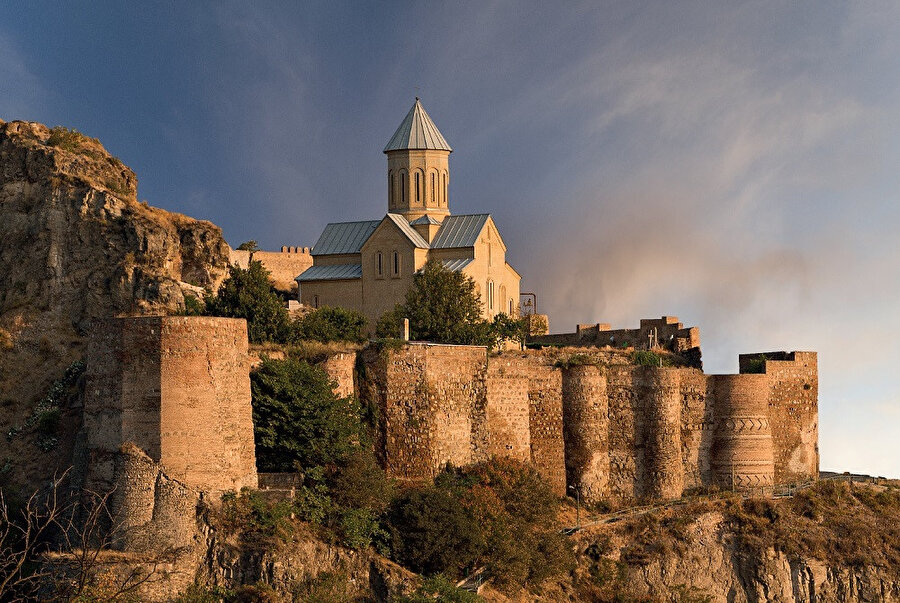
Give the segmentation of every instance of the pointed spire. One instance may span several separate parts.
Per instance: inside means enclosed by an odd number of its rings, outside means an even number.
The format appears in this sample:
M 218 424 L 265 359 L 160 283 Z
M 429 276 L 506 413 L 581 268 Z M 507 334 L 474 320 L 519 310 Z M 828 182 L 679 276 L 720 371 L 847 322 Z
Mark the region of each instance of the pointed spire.
M 440 150 L 452 152 L 452 148 L 448 144 L 424 109 L 417 96 L 415 103 L 393 135 L 384 149 L 384 152 L 403 150 Z

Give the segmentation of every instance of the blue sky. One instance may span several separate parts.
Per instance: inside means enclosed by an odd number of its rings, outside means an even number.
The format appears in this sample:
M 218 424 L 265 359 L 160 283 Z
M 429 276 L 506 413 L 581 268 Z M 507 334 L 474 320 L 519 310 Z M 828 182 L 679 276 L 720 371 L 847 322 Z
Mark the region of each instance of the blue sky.
M 535 291 L 554 331 L 569 331 L 580 321 L 636 326 L 640 318 L 671 314 L 701 328 L 706 372 L 736 372 L 738 353 L 809 348 L 819 352 L 821 467 L 900 477 L 900 241 L 900 4 L 893 2 L 563 2 L 357 2 L 305 3 L 114 3 L 8 2 L 0 5 L 0 117 L 71 126 L 97 138 L 138 173 L 140 199 L 219 224 L 232 246 L 253 238 L 265 248 L 312 244 L 327 221 L 376 218 L 386 210 L 386 161 L 381 149 L 418 95 L 452 147 L 450 201 L 453 213 L 491 212 L 507 242 L 510 262 L 524 275 L 523 290 Z

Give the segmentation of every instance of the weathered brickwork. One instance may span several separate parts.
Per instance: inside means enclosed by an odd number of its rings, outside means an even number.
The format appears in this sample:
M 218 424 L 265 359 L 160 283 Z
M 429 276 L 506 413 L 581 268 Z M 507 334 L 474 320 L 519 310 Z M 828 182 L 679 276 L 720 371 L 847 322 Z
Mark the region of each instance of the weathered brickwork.
M 745 373 L 764 356 L 763 370 L 769 381 L 768 401 L 768 416 L 771 423 L 774 452 L 775 482 L 786 483 L 805 480 L 818 471 L 819 462 L 818 439 L 818 388 L 817 355 L 813 352 L 769 352 L 761 354 L 746 354 L 739 357 L 740 372 Z
M 294 279 L 313 264 L 310 247 L 293 247 L 282 246 L 280 252 L 270 251 L 257 251 L 252 254 L 253 259 L 261 262 L 264 268 L 269 271 L 271 283 L 275 288 L 285 292 L 292 292 L 296 294 L 298 287 Z M 249 251 L 231 249 L 230 254 L 230 262 L 244 269 L 248 267 L 251 254 Z
M 778 459 L 789 468 L 791 454 L 805 461 L 793 472 L 780 474 L 802 479 L 815 478 L 818 469 L 814 445 L 807 446 L 815 416 L 814 405 L 802 415 L 792 397 L 813 390 L 803 385 L 815 382 L 815 354 L 798 352 L 789 355 L 796 360 L 769 360 L 766 374 L 706 375 L 694 368 L 652 367 L 610 363 L 555 367 L 552 354 L 535 351 L 506 353 L 488 358 L 485 348 L 411 344 L 398 349 L 364 353 L 361 386 L 381 410 L 379 455 L 388 471 L 396 477 L 418 480 L 431 478 L 445 463 L 466 464 L 501 455 L 532 462 L 557 495 L 576 488 L 585 501 L 677 498 L 687 490 L 713 486 L 740 489 L 764 489 L 779 482 Z M 772 409 L 783 414 L 781 420 L 771 420 Z
M 115 458 L 122 444 L 130 442 L 162 466 L 170 477 L 198 490 L 214 492 L 256 485 L 256 477 L 250 395 L 246 324 L 244 320 L 200 317 L 142 317 L 111 319 L 97 324 L 88 347 L 84 413 L 89 481 L 101 489 L 115 480 Z
M 725 488 L 733 489 L 764 488 L 774 485 L 773 442 L 771 425 L 768 415 L 767 400 L 770 384 L 766 374 L 742 374 L 738 375 L 714 375 L 709 378 L 714 397 L 715 435 L 711 458 L 713 482 Z
M 352 396 L 355 391 L 355 387 L 354 378 L 357 355 L 355 352 L 340 352 L 327 358 L 320 365 L 334 382 L 335 386 L 334 391 L 337 396 L 342 397 Z
M 595 501 L 604 498 L 608 494 L 610 467 L 609 442 L 609 414 L 606 377 L 599 367 L 591 365 L 569 367 L 562 372 L 562 393 L 564 416 L 564 430 L 566 481 L 578 490 L 586 501 Z

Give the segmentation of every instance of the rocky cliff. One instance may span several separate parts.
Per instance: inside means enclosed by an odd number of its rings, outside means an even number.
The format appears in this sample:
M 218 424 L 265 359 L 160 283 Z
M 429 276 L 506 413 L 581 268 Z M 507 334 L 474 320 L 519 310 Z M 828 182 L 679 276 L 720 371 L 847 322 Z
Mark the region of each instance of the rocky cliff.
M 35 451 L 27 427 L 46 423 L 37 408 L 51 385 L 81 353 L 83 337 L 92 319 L 117 315 L 170 313 L 183 305 L 185 292 L 214 287 L 226 276 L 230 248 L 215 225 L 148 206 L 136 200 L 137 180 L 133 172 L 94 139 L 64 128 L 50 128 L 34 122 L 0 122 L 0 428 L 6 436 L 0 449 L 0 481 L 31 481 L 63 467 L 71 458 L 72 429 L 67 429 L 67 408 L 60 409 L 61 421 L 55 435 L 44 443 L 59 440 L 52 450 Z

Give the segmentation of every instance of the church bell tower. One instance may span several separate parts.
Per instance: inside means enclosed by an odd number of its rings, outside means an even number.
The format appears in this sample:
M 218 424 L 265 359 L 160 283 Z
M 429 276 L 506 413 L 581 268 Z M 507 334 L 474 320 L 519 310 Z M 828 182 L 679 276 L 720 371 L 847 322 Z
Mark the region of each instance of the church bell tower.
M 449 155 L 452 150 L 416 96 L 415 103 L 393 135 L 383 151 L 388 156 L 388 212 L 402 214 L 409 222 L 427 215 L 440 222 L 450 213 L 448 203 L 449 177 Z

